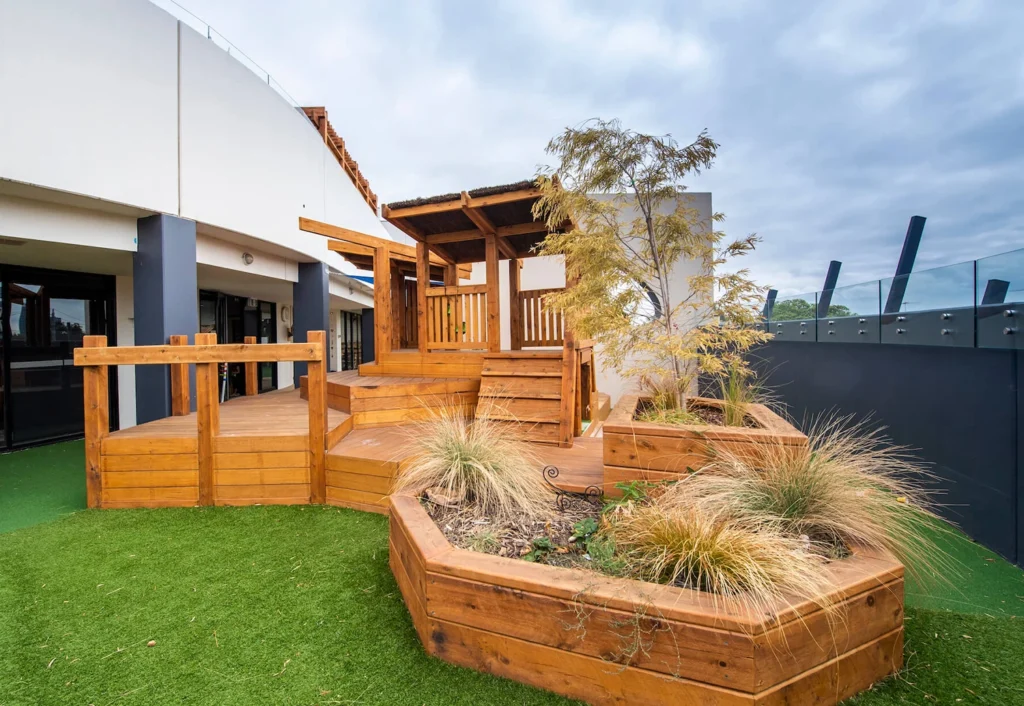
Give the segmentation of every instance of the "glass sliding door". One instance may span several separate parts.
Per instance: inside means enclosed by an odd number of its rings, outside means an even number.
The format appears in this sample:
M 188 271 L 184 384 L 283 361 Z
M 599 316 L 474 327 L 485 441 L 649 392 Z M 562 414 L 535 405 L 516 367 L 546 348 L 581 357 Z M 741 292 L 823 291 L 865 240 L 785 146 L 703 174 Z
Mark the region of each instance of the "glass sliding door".
M 107 335 L 109 343 L 114 344 L 113 278 L 100 276 L 4 267 L 2 321 L 3 387 L 1 396 L 3 412 L 5 448 L 18 447 L 80 435 L 83 430 L 82 370 L 74 366 L 74 348 L 81 346 L 84 335 Z M 112 418 L 116 419 L 116 407 L 112 406 Z

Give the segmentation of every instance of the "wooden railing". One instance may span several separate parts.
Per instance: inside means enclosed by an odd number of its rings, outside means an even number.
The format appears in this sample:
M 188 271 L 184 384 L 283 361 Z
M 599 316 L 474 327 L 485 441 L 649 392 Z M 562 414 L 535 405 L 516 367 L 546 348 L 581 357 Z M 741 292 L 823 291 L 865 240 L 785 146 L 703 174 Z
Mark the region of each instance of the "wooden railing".
M 467 285 L 465 286 L 435 287 L 426 289 L 426 325 L 428 350 L 459 349 L 486 349 L 488 344 L 487 301 L 487 285 Z
M 548 289 L 525 290 L 519 292 L 519 303 L 523 330 L 522 347 L 561 346 L 564 340 L 564 331 L 561 311 L 545 306 L 544 301 L 544 296 L 551 293 L 563 291 L 562 288 L 546 288 Z
M 196 389 L 199 505 L 212 505 L 214 501 L 214 440 L 220 433 L 218 366 L 224 363 L 243 363 L 254 368 L 251 379 L 255 380 L 255 364 L 262 362 L 302 361 L 308 363 L 309 411 L 310 502 L 320 504 L 326 501 L 325 459 L 327 428 L 326 371 L 326 336 L 324 331 L 309 331 L 307 343 L 243 344 L 216 344 L 216 333 L 196 333 L 194 345 L 187 345 L 187 336 L 170 336 L 171 346 L 151 346 L 107 347 L 107 336 L 84 336 L 82 347 L 74 351 L 75 366 L 83 367 L 87 503 L 90 508 L 100 506 L 102 490 L 102 441 L 109 433 L 108 366 L 161 364 L 170 366 L 173 416 L 190 415 L 189 382 L 189 364 L 196 366 Z

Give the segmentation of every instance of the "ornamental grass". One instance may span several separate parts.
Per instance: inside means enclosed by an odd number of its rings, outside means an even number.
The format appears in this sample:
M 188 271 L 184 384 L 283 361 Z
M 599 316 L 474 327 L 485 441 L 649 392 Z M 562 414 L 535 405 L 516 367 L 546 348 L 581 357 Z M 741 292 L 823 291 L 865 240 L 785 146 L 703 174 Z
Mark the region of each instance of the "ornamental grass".
M 832 586 L 825 558 L 807 542 L 769 525 L 753 525 L 694 507 L 686 508 L 665 503 L 667 496 L 661 496 L 646 504 L 638 504 L 630 511 L 616 514 L 607 531 L 623 564 L 623 574 L 640 580 L 680 586 L 708 592 L 716 603 L 720 597 L 741 599 L 753 615 L 773 614 L 781 606 L 810 599 L 827 608 Z
M 890 553 L 918 577 L 947 576 L 955 568 L 935 541 L 937 534 L 952 531 L 938 519 L 935 492 L 929 488 L 935 477 L 924 464 L 912 456 L 905 447 L 892 445 L 879 430 L 852 423 L 849 417 L 830 416 L 813 423 L 806 446 L 763 444 L 753 456 L 748 450 L 741 456 L 719 448 L 714 459 L 697 473 L 667 489 L 662 502 L 680 512 L 699 512 L 728 517 L 747 525 L 769 527 L 791 537 L 803 537 L 817 547 L 831 547 L 833 552 L 862 547 Z
M 544 480 L 541 471 L 543 467 L 533 448 L 509 428 L 509 423 L 490 421 L 486 414 L 473 418 L 463 413 L 456 404 L 436 408 L 425 422 L 410 426 L 409 438 L 415 454 L 403 464 L 396 483 L 396 491 L 422 493 L 428 490 L 438 491 L 455 506 L 474 505 L 481 514 L 497 522 L 528 519 L 532 520 L 547 516 L 553 511 L 553 493 Z

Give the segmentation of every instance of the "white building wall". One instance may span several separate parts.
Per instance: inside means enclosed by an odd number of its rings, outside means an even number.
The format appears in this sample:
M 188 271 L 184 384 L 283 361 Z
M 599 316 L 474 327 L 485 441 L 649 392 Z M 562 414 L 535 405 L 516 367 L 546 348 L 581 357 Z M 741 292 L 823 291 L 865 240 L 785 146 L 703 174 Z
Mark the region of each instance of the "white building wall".
M 279 245 L 304 261 L 321 260 L 338 269 L 351 269 L 338 255 L 327 250 L 324 238 L 297 230 L 300 215 L 383 237 L 390 237 L 305 115 L 220 47 L 146 0 L 0 0 L 0 178 L 131 206 L 152 213 L 170 213 Z
M 0 194 L 0 236 L 20 239 L 121 251 L 134 252 L 137 248 L 137 218 L 132 215 L 126 215 L 45 202 Z
M 180 38 L 181 182 L 181 212 L 184 217 L 285 245 L 306 255 L 329 263 L 340 269 L 342 259 L 327 250 L 325 238 L 298 230 L 299 216 L 326 221 L 385 238 L 387 234 L 305 115 L 284 101 L 272 88 L 209 40 L 183 25 Z
M 169 213 L 177 213 L 177 20 L 145 0 L 0 0 L 0 177 Z
M 565 286 L 564 262 L 561 257 L 540 256 L 524 259 L 520 277 L 520 290 L 556 288 Z M 604 364 L 600 345 L 594 350 L 597 364 L 596 377 L 598 391 L 610 394 L 613 405 L 623 394 L 634 389 L 636 381 L 625 379 L 611 366 Z M 670 286 L 670 292 L 676 305 L 690 293 L 689 278 L 698 273 L 698 263 L 681 258 L 673 269 Z M 500 296 L 501 343 L 503 351 L 510 349 L 511 341 L 509 322 L 510 305 L 507 261 L 502 261 L 499 268 L 500 278 L 499 292 Z M 710 193 L 694 193 L 689 195 L 691 199 L 690 207 L 699 210 L 699 220 L 711 228 L 712 202 Z M 474 263 L 470 284 L 485 284 L 485 264 Z M 622 219 L 630 218 L 628 214 L 623 214 Z
M 116 336 L 118 346 L 134 345 L 134 322 L 133 279 L 132 275 L 118 275 L 115 280 Z M 118 411 L 120 428 L 124 429 L 136 425 L 136 405 L 135 366 L 121 365 L 117 367 L 118 391 Z

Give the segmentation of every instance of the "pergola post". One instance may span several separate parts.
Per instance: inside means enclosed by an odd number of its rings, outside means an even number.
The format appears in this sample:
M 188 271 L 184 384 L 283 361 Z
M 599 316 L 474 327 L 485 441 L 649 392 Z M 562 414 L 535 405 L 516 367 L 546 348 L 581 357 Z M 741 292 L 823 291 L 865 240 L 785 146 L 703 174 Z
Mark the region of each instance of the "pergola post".
M 390 351 L 392 340 L 391 273 L 389 248 L 385 245 L 375 248 L 373 264 L 374 270 L 374 281 L 375 361 L 379 366 Z
M 521 350 L 523 338 L 522 307 L 520 300 L 522 260 L 518 259 L 510 259 L 508 263 L 509 267 L 509 301 L 510 313 L 509 317 L 510 329 L 510 349 L 515 350 Z
M 390 284 L 392 308 L 391 317 L 392 328 L 391 345 L 391 350 L 400 349 L 402 345 L 401 337 L 402 331 L 402 324 L 404 317 L 404 293 L 401 288 L 404 280 L 397 262 L 390 259 Z
M 501 348 L 500 332 L 499 265 L 497 235 L 493 234 L 485 234 L 485 262 L 487 294 L 487 331 L 488 351 L 493 352 L 500 352 Z
M 420 353 L 427 353 L 427 289 L 429 285 L 429 252 L 427 244 L 423 242 L 417 242 L 416 248 L 417 312 L 417 333 L 418 349 Z

